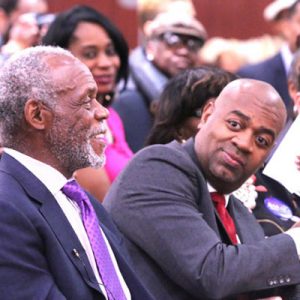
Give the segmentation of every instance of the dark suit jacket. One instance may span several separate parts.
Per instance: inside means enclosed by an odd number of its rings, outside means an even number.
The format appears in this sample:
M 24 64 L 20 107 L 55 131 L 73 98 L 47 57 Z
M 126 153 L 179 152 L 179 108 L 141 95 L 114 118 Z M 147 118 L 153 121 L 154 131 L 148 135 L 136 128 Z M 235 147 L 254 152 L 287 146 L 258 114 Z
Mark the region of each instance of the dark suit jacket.
M 30 172 L 22 165 L 9 155 L 3 153 L 0 164 L 0 294 L 0 299 L 51 299 L 55 300 L 64 299 L 76 300 L 105 299 L 99 288 L 85 252 L 75 233 L 57 202 L 47 188 Z M 104 231 L 112 247 L 121 271 L 134 299 L 152 299 L 137 279 L 127 260 L 122 237 L 101 205 L 96 200 L 91 199 Z M 75 255 L 77 251 L 80 255 Z
M 264 81 L 272 85 L 277 91 L 283 99 L 288 111 L 289 118 L 293 118 L 293 102 L 289 94 L 288 90 L 287 77 L 282 58 L 281 53 L 279 53 L 274 56 L 260 63 L 246 66 L 240 69 L 237 73 L 240 77 L 245 78 L 250 78 Z
M 183 146 L 175 142 L 165 145 L 154 145 L 141 150 L 128 165 L 115 182 L 104 201 L 104 205 L 110 212 L 116 224 L 126 237 L 129 249 L 139 275 L 153 293 L 156 300 L 220 299 L 246 292 L 252 299 L 259 298 L 259 291 L 276 287 L 300 282 L 300 266 L 294 242 L 289 235 L 283 234 L 266 239 L 260 226 L 239 200 L 232 198 L 228 208 L 233 218 L 242 244 L 237 246 L 230 246 L 230 241 L 219 219 L 209 195 L 206 181 L 197 162 L 193 146 L 193 140 L 190 140 Z
M 138 89 L 132 90 L 128 89 L 121 92 L 117 100 L 113 102 L 112 106 L 117 112 L 122 120 L 125 132 L 126 140 L 130 148 L 133 152 L 137 152 L 139 150 L 144 146 L 146 137 L 148 136 L 149 132 L 153 125 L 153 116 L 150 111 L 150 102 Z

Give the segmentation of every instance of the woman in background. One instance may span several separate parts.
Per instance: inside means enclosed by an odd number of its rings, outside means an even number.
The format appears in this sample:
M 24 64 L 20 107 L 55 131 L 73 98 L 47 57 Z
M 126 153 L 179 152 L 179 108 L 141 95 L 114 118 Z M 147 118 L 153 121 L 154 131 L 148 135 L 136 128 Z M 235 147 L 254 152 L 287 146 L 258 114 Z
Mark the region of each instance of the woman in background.
M 126 84 L 128 72 L 128 46 L 122 34 L 109 19 L 92 8 L 83 5 L 79 5 L 59 14 L 50 26 L 47 33 L 43 39 L 43 45 L 55 45 L 69 50 L 75 56 L 88 66 L 98 86 L 97 102 L 98 101 L 109 110 L 109 117 L 107 121 L 107 137 L 108 145 L 106 151 L 106 163 L 104 168 L 98 169 L 87 168 L 76 171 L 74 176 L 83 187 L 101 201 L 106 193 L 112 182 L 127 163 L 133 155 L 126 142 L 122 122 L 115 110 L 110 106 L 116 95 L 116 88 L 119 82 Z
M 197 131 L 197 127 L 201 117 L 204 105 L 210 100 L 215 99 L 229 82 L 238 78 L 237 76 L 229 72 L 216 67 L 202 66 L 203 67 L 194 68 L 186 70 L 172 78 L 166 85 L 160 97 L 156 110 L 154 124 L 149 134 L 146 144 L 165 144 L 175 139 L 180 142 L 184 142 L 190 137 L 195 135 Z

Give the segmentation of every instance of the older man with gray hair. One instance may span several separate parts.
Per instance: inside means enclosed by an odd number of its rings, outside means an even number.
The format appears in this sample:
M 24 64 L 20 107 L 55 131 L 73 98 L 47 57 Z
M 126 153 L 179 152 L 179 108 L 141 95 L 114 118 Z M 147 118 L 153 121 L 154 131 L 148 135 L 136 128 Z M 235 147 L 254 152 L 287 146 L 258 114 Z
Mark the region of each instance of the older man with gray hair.
M 24 50 L 6 62 L 0 73 L 0 126 L 1 140 L 4 150 L 0 164 L 0 278 L 0 299 L 7 299 L 128 299 L 152 299 L 136 277 L 127 258 L 126 251 L 122 245 L 122 237 L 101 205 L 94 199 L 85 193 L 71 176 L 75 170 L 89 166 L 99 167 L 104 164 L 105 134 L 105 120 L 108 115 L 107 110 L 96 101 L 97 86 L 88 68 L 67 51 L 59 48 L 41 46 Z

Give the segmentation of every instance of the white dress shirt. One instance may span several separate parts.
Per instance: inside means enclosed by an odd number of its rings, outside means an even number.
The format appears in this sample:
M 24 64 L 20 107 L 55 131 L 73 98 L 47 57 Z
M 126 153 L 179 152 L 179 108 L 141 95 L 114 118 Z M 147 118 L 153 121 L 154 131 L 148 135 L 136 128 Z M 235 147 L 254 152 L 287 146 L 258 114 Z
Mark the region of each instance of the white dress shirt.
M 229 202 L 230 194 L 226 194 L 224 195 L 225 201 L 225 207 L 227 208 Z M 211 193 L 216 192 L 215 188 L 213 188 L 208 182 L 207 185 L 209 193 Z M 238 244 L 240 244 L 241 243 L 239 237 L 237 233 L 236 232 L 236 236 Z M 233 221 L 234 223 L 234 220 Z
M 100 288 L 107 300 L 107 294 L 98 271 L 94 255 L 86 232 L 81 218 L 81 214 L 79 206 L 65 195 L 61 190 L 68 180 L 58 171 L 51 166 L 10 148 L 4 148 L 4 151 L 13 157 L 29 170 L 32 173 L 43 183 L 54 197 L 65 215 L 76 234 L 86 253 Z M 100 228 L 102 234 L 106 243 L 107 247 L 125 295 L 127 300 L 131 300 L 130 292 L 121 273 L 110 245 L 102 229 Z

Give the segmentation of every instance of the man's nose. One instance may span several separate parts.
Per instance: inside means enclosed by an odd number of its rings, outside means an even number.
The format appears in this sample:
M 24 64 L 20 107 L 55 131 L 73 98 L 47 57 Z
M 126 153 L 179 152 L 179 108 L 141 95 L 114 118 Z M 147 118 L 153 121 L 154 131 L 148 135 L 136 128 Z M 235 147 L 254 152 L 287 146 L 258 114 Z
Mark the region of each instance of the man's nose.
M 95 117 L 98 121 L 99 120 L 107 119 L 109 115 L 109 113 L 108 109 L 107 109 L 97 101 L 95 100 L 96 103 L 95 104 L 96 106 L 94 111 Z
M 240 150 L 244 152 L 252 152 L 253 150 L 254 137 L 253 137 L 252 133 L 245 131 L 234 136 L 234 137 L 232 140 L 233 142 L 239 149 Z

